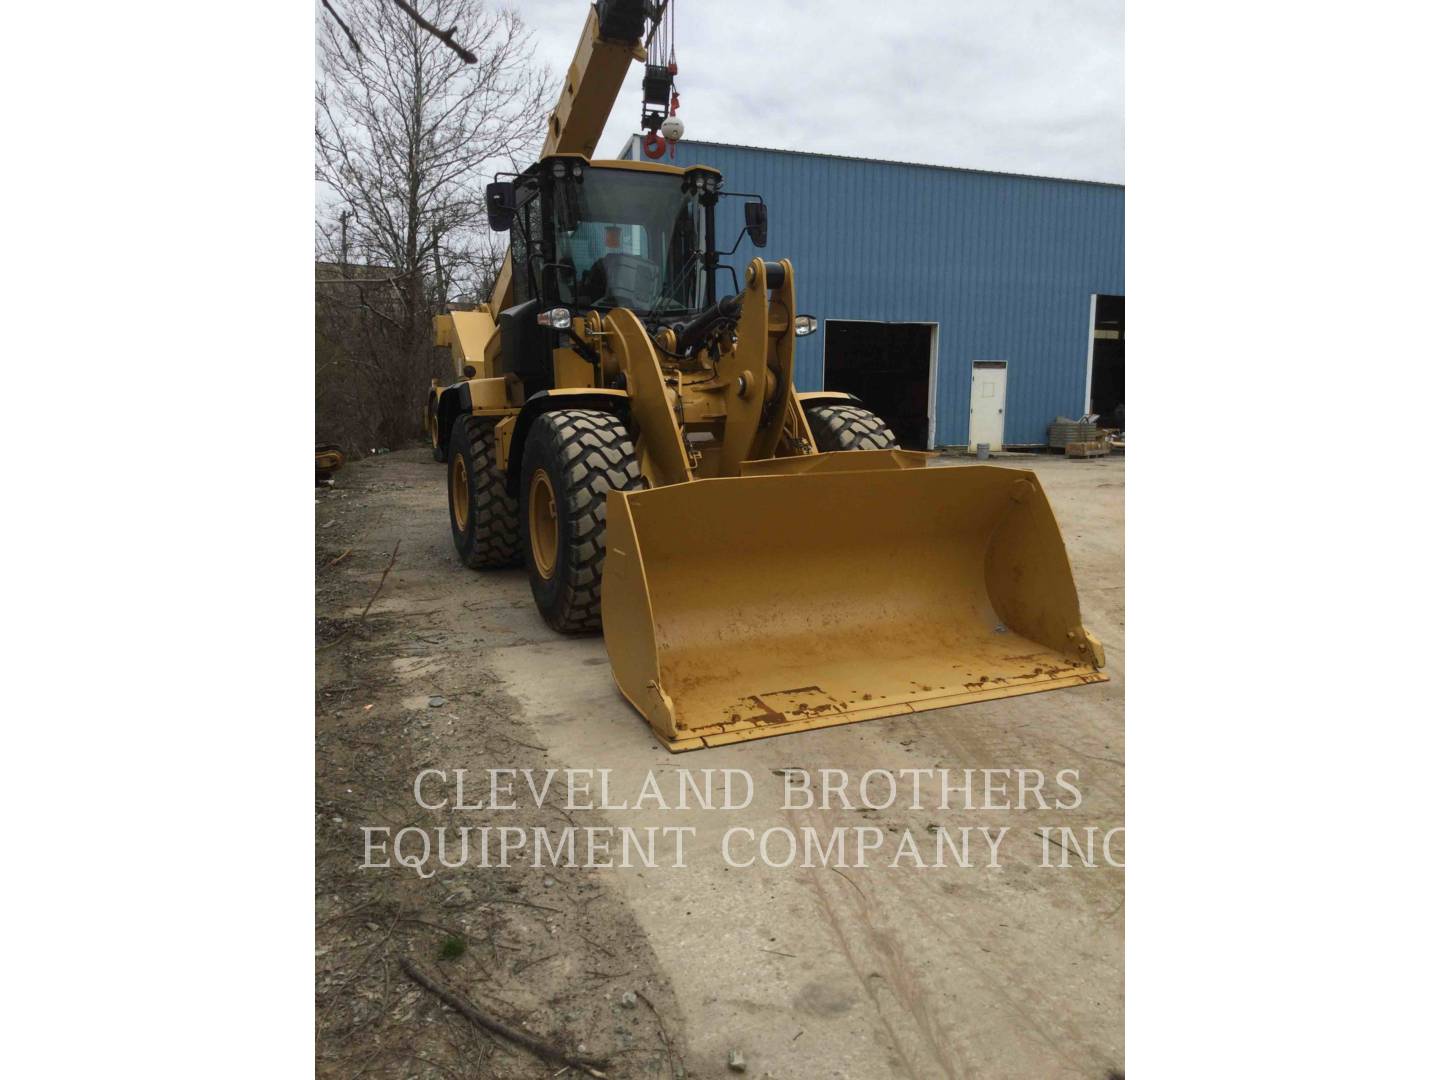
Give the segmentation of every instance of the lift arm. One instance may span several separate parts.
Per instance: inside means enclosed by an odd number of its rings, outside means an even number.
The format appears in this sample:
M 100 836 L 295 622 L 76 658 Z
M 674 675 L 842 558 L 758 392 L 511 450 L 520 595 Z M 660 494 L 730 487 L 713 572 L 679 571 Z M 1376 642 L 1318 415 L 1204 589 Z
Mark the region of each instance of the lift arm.
M 541 157 L 556 153 L 579 153 L 591 158 L 632 61 L 645 61 L 647 28 L 662 15 L 668 0 L 656 4 L 638 0 L 599 0 L 591 7 L 557 103 L 550 116 Z M 497 314 L 511 304 L 512 263 L 508 251 L 491 296 L 490 309 Z

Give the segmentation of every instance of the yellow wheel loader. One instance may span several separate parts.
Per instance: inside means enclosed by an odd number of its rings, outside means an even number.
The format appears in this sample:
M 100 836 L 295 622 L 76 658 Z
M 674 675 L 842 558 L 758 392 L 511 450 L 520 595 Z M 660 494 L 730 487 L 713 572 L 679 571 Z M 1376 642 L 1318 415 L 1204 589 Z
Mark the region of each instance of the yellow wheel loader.
M 616 684 L 670 750 L 677 751 L 1104 680 L 1102 646 L 1082 625 L 1074 582 L 1055 518 L 1033 472 L 989 466 L 927 468 L 929 455 L 901 450 L 886 425 L 848 394 L 797 392 L 793 382 L 795 342 L 816 324 L 796 310 L 794 269 L 784 259 L 726 268 L 715 222 L 724 180 L 714 168 L 591 159 L 594 141 L 630 59 L 644 57 L 633 17 L 643 6 L 614 2 L 593 8 L 540 161 L 485 190 L 492 229 L 510 232 L 510 256 L 491 303 L 437 318 L 436 342 L 452 349 L 460 379 L 435 391 L 427 410 L 437 452 L 446 458 L 452 538 L 464 563 L 478 570 L 525 565 L 537 607 L 549 626 L 565 634 L 603 630 Z M 762 202 L 745 202 L 745 230 L 755 247 L 765 247 L 769 216 Z

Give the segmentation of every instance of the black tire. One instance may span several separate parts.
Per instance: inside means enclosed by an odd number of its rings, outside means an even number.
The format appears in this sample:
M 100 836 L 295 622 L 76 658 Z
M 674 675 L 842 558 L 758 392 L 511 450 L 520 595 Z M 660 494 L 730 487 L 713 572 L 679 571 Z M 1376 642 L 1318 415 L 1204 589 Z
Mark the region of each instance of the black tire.
M 447 455 L 441 444 L 441 434 L 439 430 L 439 420 L 434 408 L 436 402 L 429 400 L 426 406 L 424 418 L 424 425 L 432 441 L 432 456 L 434 461 L 443 463 L 447 461 Z
M 805 412 L 819 452 L 900 448 L 892 430 L 876 415 L 863 407 L 845 404 L 825 404 L 808 407 Z
M 602 572 L 605 553 L 606 495 L 611 489 L 630 490 L 644 486 L 631 436 L 619 418 L 603 411 L 575 409 L 544 413 L 534 421 L 525 440 L 520 488 L 522 549 L 537 607 L 550 627 L 565 634 L 599 630 Z
M 505 477 L 497 465 L 493 422 L 471 416 L 457 417 L 451 432 L 447 473 L 452 538 L 463 563 L 472 569 L 496 569 L 518 565 L 520 549 L 519 509 L 516 500 L 507 493 Z M 464 489 L 463 499 L 457 491 L 462 485 Z

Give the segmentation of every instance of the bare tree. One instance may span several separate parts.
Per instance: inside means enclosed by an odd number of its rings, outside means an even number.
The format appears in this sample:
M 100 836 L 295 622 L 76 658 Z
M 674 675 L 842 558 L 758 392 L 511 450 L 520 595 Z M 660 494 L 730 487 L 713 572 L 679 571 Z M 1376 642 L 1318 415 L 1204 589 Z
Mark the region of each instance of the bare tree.
M 523 167 L 538 149 L 555 91 L 553 79 L 536 65 L 531 35 L 516 11 L 492 9 L 480 0 L 423 0 L 412 7 L 430 26 L 450 28 L 441 35 L 412 18 L 411 6 L 388 0 L 347 0 L 344 21 L 333 11 L 318 20 L 315 146 L 320 205 L 316 233 L 317 263 L 330 264 L 317 282 L 317 422 L 354 447 L 367 439 L 394 446 L 418 435 L 419 409 L 429 377 L 439 371 L 430 342 L 431 317 L 449 301 L 479 299 L 494 277 L 500 245 L 484 231 L 483 182 L 486 172 Z

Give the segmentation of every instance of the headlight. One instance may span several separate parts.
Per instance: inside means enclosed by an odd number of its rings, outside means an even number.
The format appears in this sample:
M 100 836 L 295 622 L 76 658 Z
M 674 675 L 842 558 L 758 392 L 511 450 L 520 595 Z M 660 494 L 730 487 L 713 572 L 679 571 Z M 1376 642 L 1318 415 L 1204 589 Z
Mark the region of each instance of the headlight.
M 795 319 L 795 330 L 796 336 L 807 336 L 815 332 L 818 328 L 818 321 L 814 315 L 798 315 Z
M 557 307 L 546 311 L 540 312 L 537 316 L 538 325 L 546 326 L 558 330 L 568 330 L 572 324 L 572 317 L 570 311 L 562 307 Z
M 691 190 L 699 193 L 710 194 L 717 192 L 720 186 L 720 178 L 713 174 L 699 169 L 685 175 L 682 185 L 682 189 Z

